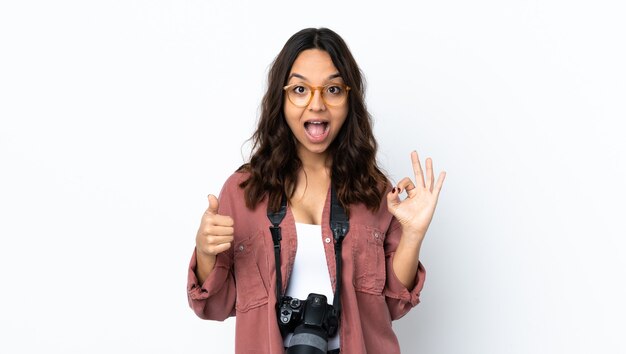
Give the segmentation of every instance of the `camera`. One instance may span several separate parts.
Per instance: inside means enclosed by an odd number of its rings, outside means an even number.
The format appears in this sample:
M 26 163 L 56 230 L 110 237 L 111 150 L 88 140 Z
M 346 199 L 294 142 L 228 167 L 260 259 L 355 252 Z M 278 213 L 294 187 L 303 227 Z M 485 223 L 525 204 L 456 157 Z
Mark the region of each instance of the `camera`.
M 332 305 L 328 304 L 326 296 L 320 294 L 310 293 L 305 301 L 287 296 L 282 296 L 278 312 L 278 322 L 281 333 L 283 337 L 288 333 L 294 332 L 290 341 L 287 354 L 310 354 L 327 353 L 328 337 L 332 337 L 337 333 L 338 325 L 338 316 L 337 312 Z

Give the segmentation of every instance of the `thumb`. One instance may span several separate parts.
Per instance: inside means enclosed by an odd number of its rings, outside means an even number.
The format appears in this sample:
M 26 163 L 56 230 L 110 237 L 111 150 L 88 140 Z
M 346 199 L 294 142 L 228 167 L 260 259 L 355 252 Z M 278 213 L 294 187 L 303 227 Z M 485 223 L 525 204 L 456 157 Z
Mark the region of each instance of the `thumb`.
M 217 198 L 214 195 L 210 194 L 209 193 L 208 198 L 209 206 L 207 210 L 208 213 L 213 214 L 217 214 L 219 206 L 219 202 Z

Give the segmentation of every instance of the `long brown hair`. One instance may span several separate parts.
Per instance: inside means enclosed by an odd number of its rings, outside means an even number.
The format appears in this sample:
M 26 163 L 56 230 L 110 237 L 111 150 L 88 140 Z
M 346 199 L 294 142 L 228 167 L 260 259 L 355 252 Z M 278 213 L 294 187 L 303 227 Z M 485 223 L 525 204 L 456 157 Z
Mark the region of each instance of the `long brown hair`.
M 252 155 L 249 162 L 237 170 L 249 172 L 249 178 L 240 184 L 244 191 L 246 206 L 253 210 L 268 194 L 270 210 L 278 210 L 283 192 L 290 199 L 295 191 L 298 173 L 302 165 L 297 153 L 295 139 L 284 117 L 284 89 L 292 66 L 300 52 L 310 49 L 319 49 L 327 52 L 345 83 L 350 86 L 348 115 L 340 131 L 328 149 L 332 159 L 331 182 L 336 189 L 339 201 L 345 209 L 349 210 L 349 204 L 363 203 L 368 209 L 376 211 L 381 201 L 387 179 L 376 163 L 377 143 L 373 135 L 371 117 L 366 108 L 364 97 L 365 85 L 361 72 L 348 47 L 342 38 L 332 30 L 325 28 L 307 28 L 296 33 L 289 39 L 271 65 L 268 77 L 268 87 L 262 102 L 262 110 L 257 129 L 251 138 L 252 142 Z

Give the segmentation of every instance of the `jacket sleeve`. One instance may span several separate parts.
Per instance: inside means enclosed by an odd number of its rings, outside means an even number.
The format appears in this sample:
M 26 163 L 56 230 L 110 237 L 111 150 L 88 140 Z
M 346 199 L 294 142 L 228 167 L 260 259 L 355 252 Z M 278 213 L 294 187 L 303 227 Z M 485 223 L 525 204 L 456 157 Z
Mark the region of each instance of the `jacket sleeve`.
M 400 281 L 397 277 L 393 269 L 393 258 L 400 240 L 402 230 L 401 226 L 395 217 L 393 217 L 387 234 L 385 240 L 386 278 L 386 282 L 384 292 L 391 317 L 394 320 L 401 318 L 420 302 L 419 297 L 421 291 L 424 285 L 426 275 L 424 266 L 419 261 L 413 289 L 407 289 Z
M 197 264 L 196 257 L 195 248 L 188 268 L 188 279 L 187 290 L 189 305 L 200 318 L 223 321 L 230 316 L 234 316 L 235 312 L 236 291 L 235 280 L 233 270 L 233 252 L 232 247 L 227 251 L 217 255 L 215 267 L 204 282 L 200 284 L 196 276 L 195 272 Z M 219 206 L 218 213 L 222 215 L 228 215 L 234 218 L 233 213 L 233 200 L 234 192 L 233 187 L 237 189 L 236 179 L 231 176 L 222 189 L 219 199 Z

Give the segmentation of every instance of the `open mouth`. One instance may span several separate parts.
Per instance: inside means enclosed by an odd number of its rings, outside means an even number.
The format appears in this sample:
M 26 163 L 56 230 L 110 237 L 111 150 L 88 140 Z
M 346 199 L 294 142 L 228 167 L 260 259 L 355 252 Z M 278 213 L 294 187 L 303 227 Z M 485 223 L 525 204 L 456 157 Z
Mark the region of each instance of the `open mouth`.
M 327 132 L 329 127 L 329 123 L 328 122 L 320 121 L 308 121 L 304 123 L 304 127 L 307 133 L 307 134 L 313 138 L 322 138 Z

